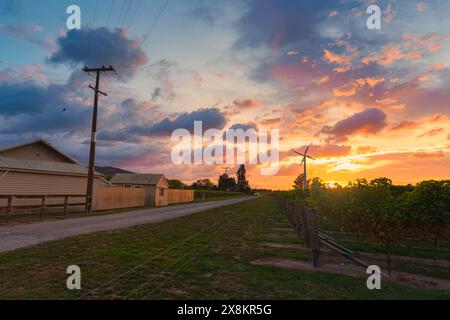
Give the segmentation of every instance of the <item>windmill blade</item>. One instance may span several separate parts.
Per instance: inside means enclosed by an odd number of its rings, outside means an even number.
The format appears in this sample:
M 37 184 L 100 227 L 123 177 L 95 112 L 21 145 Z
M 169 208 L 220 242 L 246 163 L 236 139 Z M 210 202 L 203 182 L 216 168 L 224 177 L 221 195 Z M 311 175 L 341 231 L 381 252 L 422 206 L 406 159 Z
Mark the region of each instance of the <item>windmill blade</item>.
M 306 155 L 307 154 L 309 150 L 312 145 L 312 142 L 306 149 L 304 153 Z
M 296 151 L 294 151 L 295 153 L 302 156 L 303 157 L 306 155 L 304 154 L 300 153 Z
M 306 155 L 306 157 L 312 160 L 316 160 L 316 159 L 310 156 Z
M 305 158 L 303 158 L 302 163 L 301 161 L 300 166 L 302 166 L 305 161 Z

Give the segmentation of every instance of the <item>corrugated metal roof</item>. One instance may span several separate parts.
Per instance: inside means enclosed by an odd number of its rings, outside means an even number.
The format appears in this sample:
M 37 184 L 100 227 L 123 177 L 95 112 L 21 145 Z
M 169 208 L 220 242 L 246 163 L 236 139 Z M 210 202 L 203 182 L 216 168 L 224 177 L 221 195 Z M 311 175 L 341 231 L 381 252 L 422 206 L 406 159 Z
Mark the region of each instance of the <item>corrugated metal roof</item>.
M 8 170 L 16 170 L 35 171 L 56 173 L 75 174 L 87 175 L 88 169 L 79 164 L 73 163 L 54 162 L 46 161 L 40 161 L 20 159 L 4 157 L 0 157 L 0 168 Z
M 156 185 L 162 178 L 166 179 L 165 178 L 163 174 L 128 174 L 121 173 L 114 175 L 112 179 L 111 178 L 110 183 L 115 184 L 121 184 L 142 185 Z
M 34 144 L 39 143 L 43 144 L 68 160 L 79 165 L 81 165 L 81 163 L 80 162 L 54 147 L 54 146 L 47 141 L 43 139 L 36 139 L 38 140 L 29 141 L 16 144 L 11 146 L 1 147 L 2 142 L 1 144 L 0 142 L 0 152 L 2 152 L 15 149 Z

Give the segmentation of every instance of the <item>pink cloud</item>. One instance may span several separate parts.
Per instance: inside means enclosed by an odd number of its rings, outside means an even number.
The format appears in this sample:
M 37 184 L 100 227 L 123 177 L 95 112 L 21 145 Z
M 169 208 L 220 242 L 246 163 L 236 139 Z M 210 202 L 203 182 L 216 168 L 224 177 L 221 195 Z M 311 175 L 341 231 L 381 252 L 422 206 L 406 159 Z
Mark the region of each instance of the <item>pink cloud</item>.
M 378 133 L 386 127 L 386 114 L 382 111 L 375 108 L 371 108 L 355 114 L 338 122 L 333 126 L 326 126 L 322 128 L 321 133 L 327 135 L 328 135 L 330 141 L 346 141 L 350 135 L 360 134 L 365 135 L 369 135 Z

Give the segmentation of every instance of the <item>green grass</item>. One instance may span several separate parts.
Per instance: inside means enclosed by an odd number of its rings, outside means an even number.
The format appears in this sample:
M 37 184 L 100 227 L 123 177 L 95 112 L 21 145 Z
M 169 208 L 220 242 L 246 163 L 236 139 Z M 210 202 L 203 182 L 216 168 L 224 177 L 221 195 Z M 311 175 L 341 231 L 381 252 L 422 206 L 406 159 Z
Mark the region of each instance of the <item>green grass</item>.
M 214 209 L 174 220 L 122 230 L 84 235 L 0 255 L 0 299 L 75 299 L 84 295 L 84 299 L 304 299 L 450 299 L 450 292 L 414 288 L 386 281 L 382 282 L 382 290 L 370 291 L 366 288 L 365 279 L 320 272 L 286 270 L 273 267 L 254 266 L 249 263 L 257 258 L 269 256 L 307 261 L 311 258 L 308 250 L 278 249 L 263 247 L 262 242 L 302 243 L 285 232 L 279 233 L 284 237 L 275 239 L 267 235 L 277 233 L 271 229 L 275 225 L 287 226 L 287 222 L 273 198 L 265 196 L 242 203 Z M 66 290 L 66 268 L 71 264 L 80 265 L 82 272 L 82 292 Z M 95 291 L 90 291 L 117 277 L 120 277 Z M 135 270 L 129 270 L 139 265 Z

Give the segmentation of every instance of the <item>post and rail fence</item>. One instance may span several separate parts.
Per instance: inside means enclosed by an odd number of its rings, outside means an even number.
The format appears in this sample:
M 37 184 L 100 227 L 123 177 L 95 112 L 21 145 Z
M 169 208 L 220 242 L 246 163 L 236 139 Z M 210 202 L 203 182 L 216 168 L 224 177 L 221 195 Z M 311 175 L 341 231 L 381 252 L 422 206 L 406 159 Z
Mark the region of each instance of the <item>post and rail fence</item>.
M 279 196 L 277 199 L 283 211 L 294 228 L 295 232 L 299 238 L 303 238 L 306 247 L 310 248 L 312 253 L 313 266 L 317 268 L 321 267 L 321 261 L 320 257 L 321 251 L 321 243 L 317 221 L 317 214 L 315 209 L 312 209 L 301 203 L 295 202 Z
M 293 226 L 295 232 L 299 238 L 303 238 L 306 247 L 311 248 L 312 254 L 313 266 L 317 268 L 321 267 L 320 252 L 321 254 L 321 246 L 324 246 L 366 268 L 370 265 L 356 257 L 355 257 L 353 252 L 339 244 L 336 240 L 319 229 L 317 219 L 317 213 L 315 209 L 307 207 L 305 204 L 293 201 L 283 197 L 277 197 L 277 200 L 283 212 L 287 217 L 289 221 Z
M 65 216 L 73 207 L 83 207 L 86 203 L 86 195 L 74 194 L 48 194 L 44 195 L 0 195 L 0 212 L 5 212 L 2 214 L 6 219 L 7 224 L 13 215 L 21 215 L 25 211 L 29 212 L 33 211 L 39 212 L 40 219 L 42 219 L 48 210 L 52 208 L 58 208 L 62 209 L 62 212 Z

